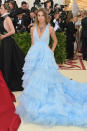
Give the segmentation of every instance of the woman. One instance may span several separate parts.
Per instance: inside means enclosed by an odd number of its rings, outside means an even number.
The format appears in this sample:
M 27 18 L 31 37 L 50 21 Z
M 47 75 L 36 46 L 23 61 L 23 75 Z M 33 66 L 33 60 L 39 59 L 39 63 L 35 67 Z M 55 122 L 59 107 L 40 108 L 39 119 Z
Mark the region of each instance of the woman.
M 17 9 L 18 7 L 16 1 L 9 1 L 9 4 L 10 10 Z
M 15 98 L 13 94 L 11 93 L 6 84 L 3 78 L 1 71 L 0 72 L 0 131 L 7 131 L 7 130 L 11 131 L 9 130 L 13 131 L 17 131 L 17 129 L 19 126 L 21 121 L 18 115 L 16 114 L 15 113 L 15 108 L 13 102 L 15 102 Z
M 23 90 L 22 85 L 21 87 L 22 82 L 21 78 L 23 73 L 22 72 L 22 67 L 24 63 L 24 55 L 23 53 L 16 44 L 13 38 L 12 37 L 13 34 L 15 34 L 15 30 L 11 20 L 9 16 L 8 17 L 7 7 L 4 3 L 2 6 L 1 4 L 0 11 L 1 15 L 0 24 L 0 35 L 1 33 L 0 38 L 1 42 L 0 49 L 0 68 L 3 74 L 5 80 L 7 84 L 9 89 L 12 91 L 18 91 Z
M 73 59 L 74 57 L 74 47 L 75 37 L 77 36 L 75 36 L 77 29 L 75 27 L 75 22 L 77 21 L 76 17 L 73 17 L 73 15 L 70 11 L 67 17 L 67 21 L 66 32 L 66 41 L 67 39 L 66 47 L 67 55 L 67 59 Z
M 57 43 L 57 41 L 55 33 L 53 27 L 51 27 L 48 23 L 47 15 L 45 9 L 39 9 L 37 13 L 36 21 L 36 25 L 35 26 L 31 28 L 31 34 L 32 44 L 30 49 L 25 59 L 25 63 L 23 68 L 24 74 L 22 80 L 23 78 L 23 87 L 25 88 L 23 93 L 22 94 L 19 98 L 20 103 L 16 111 L 21 117 L 23 117 L 26 122 L 34 123 L 37 124 L 50 126 L 51 125 L 67 125 L 82 126 L 87 127 L 87 83 L 82 84 L 68 79 L 68 78 L 64 76 L 59 72 L 58 71 L 58 66 L 55 61 L 54 57 L 54 53 L 53 53 L 56 47 Z M 54 42 L 53 45 L 52 49 L 49 48 L 49 40 L 50 36 L 52 37 Z M 82 111 L 82 107 L 83 105 L 83 109 Z
M 16 1 L 9 1 L 10 14 L 9 15 L 13 22 L 14 22 L 14 19 L 16 16 L 16 10 L 18 7 Z M 16 23 L 14 23 L 14 24 L 15 24 Z

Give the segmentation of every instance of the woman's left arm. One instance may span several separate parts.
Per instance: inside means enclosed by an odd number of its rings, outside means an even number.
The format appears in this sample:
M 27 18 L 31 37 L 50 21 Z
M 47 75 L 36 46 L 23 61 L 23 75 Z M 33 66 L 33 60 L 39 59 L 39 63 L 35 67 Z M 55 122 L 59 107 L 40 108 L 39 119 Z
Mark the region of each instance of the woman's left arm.
M 50 34 L 53 40 L 52 52 L 53 50 L 53 53 L 56 47 L 58 42 L 57 39 L 54 29 L 51 25 L 50 27 Z
M 15 30 L 12 22 L 10 18 L 11 17 L 7 17 L 5 20 L 5 24 L 7 28 L 8 26 L 8 32 L 5 34 L 0 36 L 0 39 L 3 39 L 4 38 L 12 35 L 15 34 Z

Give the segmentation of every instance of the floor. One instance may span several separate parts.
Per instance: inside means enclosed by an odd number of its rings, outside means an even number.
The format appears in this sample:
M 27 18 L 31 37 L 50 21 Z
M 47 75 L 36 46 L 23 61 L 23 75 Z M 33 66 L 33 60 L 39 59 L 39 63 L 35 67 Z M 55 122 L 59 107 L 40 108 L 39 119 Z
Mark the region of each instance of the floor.
M 87 131 L 87 128 L 83 128 L 73 127 L 58 126 L 50 128 L 43 127 L 32 124 L 25 124 L 22 119 L 22 122 L 18 130 L 19 131 Z M 87 82 L 87 70 L 59 70 L 62 74 L 68 77 L 73 79 L 74 80 L 81 82 Z M 83 61 L 84 64 L 86 69 L 87 69 L 87 61 Z M 15 94 L 15 96 L 19 96 L 17 95 L 21 94 L 21 92 L 17 92 L 13 94 Z M 17 106 L 18 104 L 18 100 L 15 105 Z

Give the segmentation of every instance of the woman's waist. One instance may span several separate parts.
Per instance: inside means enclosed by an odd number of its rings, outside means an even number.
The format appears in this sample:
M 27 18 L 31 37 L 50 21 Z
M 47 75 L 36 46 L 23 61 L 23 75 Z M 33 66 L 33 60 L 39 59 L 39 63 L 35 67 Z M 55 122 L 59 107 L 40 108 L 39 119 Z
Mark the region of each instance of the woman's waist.
M 12 35 L 10 36 L 8 36 L 2 39 L 1 41 L 13 40 L 14 39 Z
M 4 31 L 0 31 L 0 35 L 5 35 L 9 32 Z M 9 35 L 12 36 L 14 35 Z
M 49 46 L 50 45 L 41 44 L 37 43 L 33 43 L 35 44 L 33 45 L 36 50 L 42 50 L 40 51 L 47 50 Z
M 39 41 L 41 42 L 35 41 L 34 42 L 35 45 L 44 46 L 48 46 L 49 44 L 49 42 L 47 42 Z

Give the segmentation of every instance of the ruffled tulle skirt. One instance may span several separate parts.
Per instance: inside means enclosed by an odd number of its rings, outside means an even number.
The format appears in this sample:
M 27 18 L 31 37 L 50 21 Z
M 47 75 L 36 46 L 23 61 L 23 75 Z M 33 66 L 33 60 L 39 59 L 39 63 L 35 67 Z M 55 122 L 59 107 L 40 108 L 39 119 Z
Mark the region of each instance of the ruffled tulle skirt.
M 12 131 L 17 131 L 18 128 L 21 122 L 20 118 L 19 117 L 15 112 L 15 107 L 13 103 L 14 101 L 15 103 L 15 97 L 8 88 L 3 78 L 3 76 L 0 70 L 0 131 L 9 131 L 7 130 Z
M 55 61 L 53 52 L 51 51 L 49 47 L 40 45 L 39 46 L 35 45 L 33 45 L 30 49 L 25 59 L 25 63 L 23 68 L 24 74 L 22 80 L 23 78 L 23 85 L 24 89 L 23 93 L 19 96 L 19 99 L 20 103 L 16 110 L 17 113 L 23 118 L 25 122 L 35 123 L 36 124 L 49 126 L 58 125 L 69 125 L 87 127 L 87 83 L 81 83 L 71 80 L 64 76 L 58 71 L 58 67 Z

